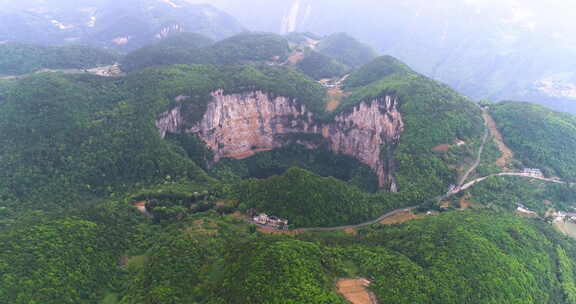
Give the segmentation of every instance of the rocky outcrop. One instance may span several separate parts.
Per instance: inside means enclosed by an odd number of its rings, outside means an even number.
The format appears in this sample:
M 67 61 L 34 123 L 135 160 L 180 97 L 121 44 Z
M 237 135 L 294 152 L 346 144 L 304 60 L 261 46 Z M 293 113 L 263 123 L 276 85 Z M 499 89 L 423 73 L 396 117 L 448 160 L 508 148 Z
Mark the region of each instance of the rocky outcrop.
M 393 192 L 397 191 L 396 182 L 393 174 L 394 170 L 393 152 L 399 142 L 404 125 L 401 115 L 397 108 L 397 97 L 391 96 L 386 96 L 381 98 L 359 104 L 350 112 L 340 114 L 336 117 L 334 122 L 321 128 L 323 137 L 329 140 L 332 152 L 352 156 L 373 169 L 379 178 L 379 187 L 386 187 Z
M 178 133 L 180 132 L 184 122 L 182 112 L 182 106 L 178 106 L 173 109 L 169 111 L 162 113 L 159 118 L 156 122 L 156 127 L 159 129 L 161 137 L 165 137 L 167 133 Z
M 182 105 L 162 114 L 156 123 L 161 135 L 165 136 L 167 132 L 176 133 L 183 132 L 195 134 L 214 152 L 214 162 L 226 157 L 237 158 L 246 158 L 258 152 L 277 148 L 295 143 L 303 144 L 310 148 L 316 148 L 324 144 L 333 152 L 352 156 L 372 168 L 379 178 L 380 187 L 396 192 L 396 184 L 393 176 L 394 164 L 392 154 L 400 139 L 404 126 L 401 115 L 397 108 L 398 101 L 396 96 L 385 96 L 361 103 L 350 110 L 340 114 L 330 123 L 318 122 L 305 106 L 290 98 L 275 96 L 259 91 L 239 94 L 225 94 L 221 91 L 212 92 L 212 98 L 201 120 L 196 122 L 186 121 L 187 109 Z

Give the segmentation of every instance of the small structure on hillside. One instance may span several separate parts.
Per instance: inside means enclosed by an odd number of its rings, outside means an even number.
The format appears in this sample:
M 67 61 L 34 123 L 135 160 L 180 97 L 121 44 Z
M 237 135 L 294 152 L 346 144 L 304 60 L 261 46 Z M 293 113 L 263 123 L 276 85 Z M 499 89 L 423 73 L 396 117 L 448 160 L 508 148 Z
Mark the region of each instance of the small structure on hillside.
M 526 216 L 533 217 L 537 216 L 537 213 L 533 211 L 530 210 L 523 205 L 522 204 L 518 204 L 517 206 L 516 213 L 520 215 Z
M 539 169 L 533 168 L 524 168 L 522 173 L 526 174 L 532 177 L 543 178 L 544 176 L 543 172 Z
M 322 79 L 318 81 L 320 84 L 327 88 L 338 88 L 339 85 L 338 80 L 340 79 L 333 79 L 327 78 L 329 79 Z
M 283 219 L 275 216 L 270 216 L 265 213 L 262 213 L 254 217 L 253 216 L 253 221 L 258 224 L 271 227 L 272 228 L 282 230 L 287 230 L 288 228 L 288 221 L 287 219 Z
M 87 72 L 96 75 L 106 77 L 113 77 L 120 76 L 124 75 L 118 63 L 115 63 L 114 65 L 98 67 L 85 70 L 85 72 Z
M 146 205 L 147 203 L 147 201 L 141 201 L 133 203 L 133 206 L 140 212 L 147 216 L 151 216 L 151 214 L 148 210 Z

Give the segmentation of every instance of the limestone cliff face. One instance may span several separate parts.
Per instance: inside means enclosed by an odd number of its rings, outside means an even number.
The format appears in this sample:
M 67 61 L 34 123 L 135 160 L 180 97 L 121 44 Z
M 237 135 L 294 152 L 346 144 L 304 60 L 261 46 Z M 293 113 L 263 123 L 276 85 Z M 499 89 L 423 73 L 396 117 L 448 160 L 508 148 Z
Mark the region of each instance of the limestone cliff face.
M 357 106 L 350 112 L 341 114 L 336 117 L 334 122 L 323 127 L 322 132 L 323 137 L 329 140 L 333 152 L 352 156 L 373 169 L 379 178 L 379 187 L 386 187 L 393 192 L 397 191 L 396 182 L 393 174 L 394 170 L 393 152 L 399 142 L 404 125 L 401 115 L 397 108 L 397 98 L 392 96 L 386 96 L 368 102 L 364 102 Z
M 239 94 L 225 94 L 221 91 L 212 92 L 212 98 L 202 119 L 198 122 L 190 122 L 186 120 L 186 110 L 179 106 L 162 114 L 156 123 L 162 137 L 168 132 L 175 133 L 184 132 L 196 134 L 214 153 L 214 162 L 226 157 L 237 158 L 246 158 L 258 152 L 277 148 L 290 144 L 297 143 L 305 145 L 310 149 L 325 145 L 333 152 L 352 156 L 372 168 L 379 178 L 379 186 L 390 191 L 396 191 L 396 185 L 393 174 L 394 164 L 391 153 L 399 142 L 404 126 L 401 115 L 397 108 L 398 102 L 396 96 L 386 96 L 361 103 L 349 111 L 341 113 L 331 123 L 321 123 L 315 120 L 313 114 L 307 110 L 305 106 L 292 99 L 284 97 L 274 97 L 261 91 Z
M 156 122 L 156 127 L 159 129 L 161 137 L 165 137 L 168 132 L 173 133 L 179 133 L 183 124 L 182 110 L 182 106 L 177 106 L 177 107 L 169 111 L 162 113 L 159 118 Z

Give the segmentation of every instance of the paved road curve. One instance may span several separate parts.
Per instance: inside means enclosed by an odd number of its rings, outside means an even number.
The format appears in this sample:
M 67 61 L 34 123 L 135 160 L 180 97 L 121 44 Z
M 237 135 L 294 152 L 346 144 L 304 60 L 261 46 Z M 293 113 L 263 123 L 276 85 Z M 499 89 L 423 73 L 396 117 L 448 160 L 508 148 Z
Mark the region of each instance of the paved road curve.
M 461 178 L 458 182 L 458 186 L 455 191 L 451 191 L 444 195 L 434 199 L 439 202 L 461 192 L 482 181 L 494 176 L 517 176 L 535 179 L 553 183 L 575 185 L 576 183 L 569 183 L 556 179 L 540 177 L 536 177 L 526 173 L 515 172 L 507 172 L 494 174 L 478 178 L 467 183 L 463 184 L 471 173 L 479 166 L 481 160 L 484 147 L 489 135 L 489 129 L 487 123 L 486 115 L 490 115 L 486 111 L 486 109 L 482 109 L 485 122 L 485 133 L 480 147 L 478 151 L 477 158 L 474 163 Z M 290 230 L 296 232 L 321 231 L 333 231 L 359 228 L 371 225 L 379 222 L 387 218 L 403 212 L 411 211 L 419 207 L 417 204 L 416 206 L 406 207 L 391 211 L 383 215 L 376 219 L 359 224 L 333 227 L 317 227 L 301 228 Z M 270 227 L 258 225 L 265 228 L 269 228 Z
M 334 227 L 320 227 L 300 228 L 292 230 L 296 232 L 319 231 L 334 231 L 338 230 L 353 229 L 368 226 L 379 222 L 387 218 L 395 215 L 399 213 L 411 211 L 419 206 L 412 206 L 410 207 L 406 207 L 399 209 L 394 210 L 387 213 L 379 217 L 379 218 L 362 223 L 353 225 L 340 226 Z

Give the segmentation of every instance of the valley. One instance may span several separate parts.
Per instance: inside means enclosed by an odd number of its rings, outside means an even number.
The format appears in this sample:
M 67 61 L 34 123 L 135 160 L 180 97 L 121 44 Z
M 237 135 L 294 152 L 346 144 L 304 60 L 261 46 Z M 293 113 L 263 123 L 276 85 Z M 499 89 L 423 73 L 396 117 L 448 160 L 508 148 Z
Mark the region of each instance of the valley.
M 370 46 L 345 33 L 290 33 L 285 35 L 246 31 L 230 16 L 209 5 L 180 0 L 109 3 L 103 7 L 98 0 L 84 0 L 57 10 L 40 0 L 25 15 L 15 14 L 32 34 L 52 15 L 45 37 L 54 45 L 46 45 L 41 38 L 16 42 L 10 35 L 24 35 L 22 30 L 0 30 L 0 64 L 0 87 L 0 303 L 21 304 L 244 304 L 345 303 L 448 304 L 476 303 L 576 304 L 576 240 L 569 238 L 576 195 L 576 161 L 570 152 L 576 149 L 576 118 L 529 103 L 474 101 L 444 84 L 419 73 L 392 56 L 379 56 Z M 72 36 L 92 46 L 78 47 L 63 42 Z

